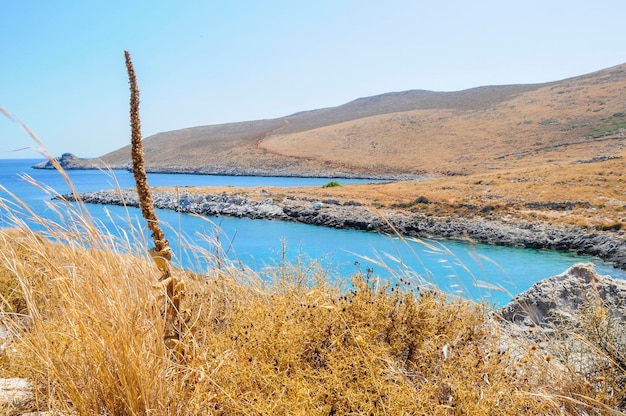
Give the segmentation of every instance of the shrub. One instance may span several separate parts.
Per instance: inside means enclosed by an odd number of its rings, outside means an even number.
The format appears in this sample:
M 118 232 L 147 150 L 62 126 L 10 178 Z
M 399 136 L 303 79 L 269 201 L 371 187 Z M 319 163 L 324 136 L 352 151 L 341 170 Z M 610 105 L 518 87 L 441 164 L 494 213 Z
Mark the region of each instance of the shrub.
M 335 180 L 331 181 L 330 181 L 322 186 L 322 188 L 338 187 L 343 186 L 337 181 L 333 181 Z
M 383 285 L 371 270 L 354 275 L 351 286 L 343 291 L 328 282 L 328 271 L 308 264 L 280 264 L 261 277 L 251 272 L 226 266 L 190 280 L 187 288 L 193 325 L 184 335 L 185 361 L 173 361 L 163 342 L 164 318 L 154 304 L 159 292 L 150 284 L 156 268 L 150 258 L 121 254 L 119 249 L 103 246 L 99 236 L 86 237 L 87 249 L 75 244 L 76 232 L 56 236 L 57 243 L 51 243 L 26 230 L 22 245 L 15 244 L 15 236 L 0 232 L 0 261 L 22 286 L 28 313 L 28 326 L 14 325 L 20 333 L 4 371 L 28 377 L 38 391 L 40 404 L 69 414 L 148 415 L 232 414 L 449 414 L 450 408 L 459 414 L 549 414 L 553 401 L 530 394 L 545 388 L 539 381 L 528 382 L 526 374 L 512 369 L 516 358 L 501 350 L 497 326 L 485 307 L 445 296 L 438 291 L 419 286 L 414 278 L 399 277 L 395 284 Z M 17 256 L 28 260 L 16 263 Z
M 599 226 L 599 229 L 603 231 L 618 231 L 622 229 L 623 227 L 623 223 L 618 221 L 616 222 L 606 223 Z
M 556 352 L 558 358 L 568 370 L 569 379 L 565 385 L 566 394 L 579 394 L 610 408 L 618 408 L 626 411 L 626 325 L 622 317 L 616 312 L 621 305 L 605 304 L 597 293 L 591 293 L 583 301 L 582 307 L 577 311 L 572 312 L 569 319 L 559 323 L 556 327 L 556 331 L 561 335 L 560 340 L 553 343 L 553 347 Z
M 428 204 L 431 202 L 430 201 L 427 197 L 423 196 L 419 196 L 412 201 L 406 202 L 400 202 L 392 204 L 391 206 L 395 208 L 409 208 L 419 204 Z

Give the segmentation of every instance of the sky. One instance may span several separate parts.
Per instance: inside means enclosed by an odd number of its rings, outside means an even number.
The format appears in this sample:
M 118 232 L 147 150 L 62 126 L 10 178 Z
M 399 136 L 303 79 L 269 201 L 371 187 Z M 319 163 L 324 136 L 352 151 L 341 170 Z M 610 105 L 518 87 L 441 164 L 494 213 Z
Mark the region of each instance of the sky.
M 529 0 L 525 1 L 407 0 L 223 0 L 150 1 L 146 0 L 0 0 L 0 106 L 32 129 L 54 157 L 68 151 L 82 157 L 97 157 L 126 145 L 130 140 L 128 113 L 129 90 L 123 50 L 131 53 L 141 92 L 142 136 L 188 127 L 282 117 L 300 111 L 337 106 L 357 98 L 412 89 L 455 91 L 486 85 L 524 84 L 556 81 L 626 63 L 626 0 Z M 0 158 L 39 158 L 35 141 L 16 123 L 0 113 Z

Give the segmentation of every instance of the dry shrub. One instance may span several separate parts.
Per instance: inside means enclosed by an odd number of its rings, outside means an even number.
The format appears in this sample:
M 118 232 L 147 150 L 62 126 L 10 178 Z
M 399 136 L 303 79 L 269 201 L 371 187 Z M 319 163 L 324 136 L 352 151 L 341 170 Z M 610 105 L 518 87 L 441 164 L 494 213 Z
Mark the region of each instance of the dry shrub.
M 145 247 L 133 248 L 87 228 L 81 235 L 76 227 L 65 233 L 53 226 L 55 243 L 27 229 L 0 231 L 0 275 L 4 276 L 0 294 L 13 293 L 17 301 L 3 303 L 3 316 L 15 335 L 2 360 L 3 374 L 30 378 L 35 386 L 39 407 L 87 415 L 115 415 L 276 414 L 293 415 L 386 414 L 481 415 L 560 414 L 563 409 L 589 409 L 602 402 L 584 395 L 584 385 L 572 382 L 572 376 L 519 339 L 517 347 L 529 352 L 518 356 L 486 306 L 447 297 L 439 291 L 417 286 L 413 278 L 399 276 L 397 282 L 382 284 L 371 270 L 356 274 L 346 289 L 328 282 L 328 270 L 306 262 L 279 264 L 262 276 L 211 258 L 205 263 L 221 265 L 201 275 L 172 270 L 187 277 L 187 299 L 193 315 L 182 339 L 187 353 L 183 362 L 173 360 L 162 342 L 165 324 L 159 308 L 159 290 L 153 287 L 159 273 L 151 259 L 131 252 L 146 253 Z M 611 414 L 608 400 L 597 414 Z
M 352 289 L 344 293 L 315 276 L 302 276 L 311 272 L 284 263 L 275 281 L 265 287 L 257 280 L 253 285 L 246 276 L 224 275 L 206 280 L 200 291 L 195 292 L 193 310 L 204 309 L 195 325 L 193 362 L 187 363 L 198 373 L 193 387 L 211 397 L 210 405 L 197 403 L 193 409 L 225 414 L 544 414 L 558 407 L 552 400 L 526 393 L 532 391 L 545 393 L 543 384 L 530 384 L 525 373 L 512 365 L 513 361 L 501 348 L 495 325 L 484 308 L 464 301 L 451 301 L 437 291 L 416 289 L 406 280 L 392 287 L 378 285 L 374 276 L 357 274 L 352 280 Z

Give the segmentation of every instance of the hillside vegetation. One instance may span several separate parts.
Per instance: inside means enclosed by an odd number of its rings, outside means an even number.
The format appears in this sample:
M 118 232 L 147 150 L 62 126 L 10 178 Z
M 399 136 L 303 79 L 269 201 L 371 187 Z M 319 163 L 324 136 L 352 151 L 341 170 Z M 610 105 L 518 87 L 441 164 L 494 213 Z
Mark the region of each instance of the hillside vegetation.
M 185 192 L 211 194 L 240 194 L 259 201 L 269 197 L 279 201 L 287 196 L 320 200 L 356 201 L 371 208 L 401 210 L 423 213 L 433 217 L 448 217 L 453 216 L 498 218 L 519 221 L 541 221 L 556 226 L 580 227 L 589 231 L 609 231 L 623 236 L 626 226 L 626 172 L 624 168 L 625 151 L 621 151 L 613 158 L 605 160 L 588 160 L 557 166 L 545 165 L 464 176 L 434 178 L 427 180 L 320 187 L 278 188 L 268 187 L 248 188 L 224 187 L 202 187 L 186 188 Z M 175 192 L 173 188 L 160 190 Z
M 626 88 L 626 64 L 582 76 L 543 84 L 480 87 L 458 92 L 407 91 L 362 98 L 337 107 L 302 112 L 276 119 L 197 127 L 160 133 L 144 140 L 147 168 L 153 170 L 216 173 L 335 176 L 365 176 L 406 174 L 463 175 L 548 164 L 568 163 L 580 159 L 615 155 L 623 148 L 626 123 L 626 105 L 623 98 Z M 123 148 L 101 157 L 111 167 L 129 166 L 129 148 Z

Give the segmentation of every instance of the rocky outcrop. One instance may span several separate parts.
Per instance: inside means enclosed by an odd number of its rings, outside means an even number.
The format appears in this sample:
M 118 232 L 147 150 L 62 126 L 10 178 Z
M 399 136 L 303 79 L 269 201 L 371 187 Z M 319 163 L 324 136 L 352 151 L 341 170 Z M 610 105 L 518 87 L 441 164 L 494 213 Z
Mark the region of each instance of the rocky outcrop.
M 437 217 L 395 209 L 378 211 L 354 201 L 314 200 L 307 198 L 288 197 L 278 200 L 267 197 L 254 198 L 241 194 L 200 194 L 183 191 L 178 193 L 153 192 L 155 207 L 205 215 L 224 215 L 262 219 L 276 219 L 337 228 L 392 233 L 396 231 L 403 235 L 424 238 L 470 239 L 476 242 L 519 247 L 568 251 L 599 257 L 614 264 L 619 268 L 626 269 L 626 241 L 611 232 L 591 233 L 582 229 L 553 227 L 545 223 L 507 220 L 496 218 L 491 219 L 483 217 L 469 218 L 459 216 Z M 135 190 L 114 190 L 85 193 L 81 195 L 84 202 L 88 203 L 139 206 Z
M 95 166 L 92 167 L 89 159 L 84 159 L 76 156 L 70 153 L 65 153 L 55 159 L 63 169 L 83 169 L 87 167 L 96 168 Z M 55 169 L 55 168 L 52 162 L 48 160 L 32 166 L 32 168 L 37 169 Z
M 626 398 L 623 394 L 626 381 L 624 375 L 626 365 L 626 280 L 599 275 L 592 263 L 577 263 L 563 273 L 537 282 L 528 290 L 518 295 L 495 314 L 500 320 L 500 350 L 509 353 L 511 357 L 523 363 L 536 359 L 546 362 L 551 361 L 554 366 L 563 370 L 563 375 L 574 375 L 574 379 L 591 386 L 596 381 L 611 380 L 605 384 L 600 384 L 594 392 L 615 394 L 615 411 L 608 413 L 622 414 L 626 409 Z M 575 414 L 589 414 L 581 408 Z M 540 370 L 536 366 L 533 371 Z
M 609 276 L 598 275 L 593 264 L 589 263 L 577 263 L 563 273 L 543 280 L 536 283 L 526 291 L 518 295 L 510 302 L 499 310 L 499 314 L 507 321 L 529 327 L 536 326 L 547 328 L 565 323 L 575 326 L 577 317 L 581 314 L 583 308 L 600 305 L 605 308 L 610 317 L 622 321 L 626 318 L 626 280 L 614 279 Z
M 424 173 L 396 173 L 392 172 L 382 173 L 361 172 L 348 170 L 326 169 L 319 168 L 315 170 L 283 165 L 278 167 L 262 168 L 251 166 L 224 165 L 216 164 L 208 166 L 161 165 L 149 164 L 144 167 L 147 173 L 210 175 L 243 176 L 252 176 L 306 178 L 328 177 L 346 179 L 360 179 L 392 181 L 405 180 L 424 180 L 432 176 Z M 71 170 L 115 169 L 124 170 L 132 170 L 132 164 L 130 158 L 121 162 L 110 163 L 105 159 L 101 158 L 87 159 L 77 157 L 70 153 L 65 153 L 60 157 L 55 158 L 64 169 Z M 32 166 L 36 169 L 56 169 L 49 160 Z
M 152 192 L 155 208 L 174 210 L 179 212 L 208 215 L 227 215 L 237 217 L 246 217 L 256 219 L 288 219 L 279 205 L 269 198 L 257 201 L 242 195 L 232 195 L 220 194 L 216 195 L 202 194 L 194 194 L 182 191 L 179 195 L 161 192 Z M 135 190 L 117 190 L 111 191 L 88 192 L 80 195 L 84 203 L 90 203 L 112 205 L 124 205 L 138 207 L 139 201 Z M 73 195 L 65 195 L 61 198 L 74 200 Z

